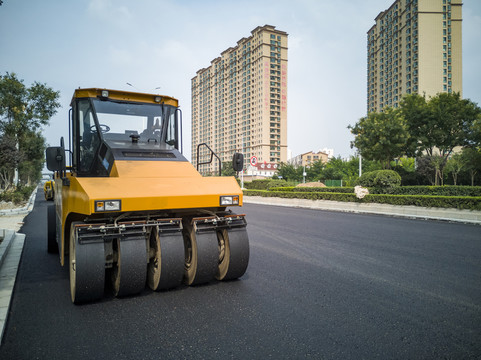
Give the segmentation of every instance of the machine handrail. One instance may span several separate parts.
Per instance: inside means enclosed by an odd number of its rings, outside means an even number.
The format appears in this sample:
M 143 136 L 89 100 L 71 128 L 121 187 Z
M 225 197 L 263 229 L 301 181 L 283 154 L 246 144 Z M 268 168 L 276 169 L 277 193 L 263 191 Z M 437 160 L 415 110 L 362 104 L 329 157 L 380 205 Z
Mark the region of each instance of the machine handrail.
M 199 166 L 201 165 L 208 164 L 212 163 L 213 159 L 213 155 L 214 156 L 218 159 L 219 163 L 219 176 L 221 176 L 221 170 L 222 164 L 221 160 L 218 156 L 207 144 L 208 143 L 201 143 L 197 145 L 197 171 L 199 171 Z M 205 162 L 199 163 L 199 156 L 200 152 L 199 150 L 201 146 L 205 146 L 211 151 L 210 160 Z

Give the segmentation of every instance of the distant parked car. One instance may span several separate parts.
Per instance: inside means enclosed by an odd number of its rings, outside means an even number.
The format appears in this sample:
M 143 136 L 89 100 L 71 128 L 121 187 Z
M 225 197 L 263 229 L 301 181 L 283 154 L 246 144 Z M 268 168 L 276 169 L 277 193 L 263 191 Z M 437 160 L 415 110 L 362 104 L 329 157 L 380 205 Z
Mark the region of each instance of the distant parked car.
M 52 180 L 48 180 L 50 181 L 45 182 L 44 187 L 44 191 L 45 199 L 48 201 L 53 201 L 54 199 L 54 186 L 53 188 L 54 183 Z

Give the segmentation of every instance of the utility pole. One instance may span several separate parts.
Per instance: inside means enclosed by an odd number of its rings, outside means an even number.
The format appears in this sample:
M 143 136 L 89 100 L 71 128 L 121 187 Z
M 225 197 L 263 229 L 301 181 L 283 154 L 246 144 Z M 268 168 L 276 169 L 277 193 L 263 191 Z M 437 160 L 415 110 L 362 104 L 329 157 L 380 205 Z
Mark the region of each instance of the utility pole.
M 362 173 L 362 158 L 360 152 L 359 154 L 359 177 L 361 177 Z
M 243 166 L 241 173 L 241 189 L 244 189 L 244 181 L 243 177 L 244 171 L 245 161 L 245 157 L 244 155 Z M 242 143 L 242 154 L 245 154 L 244 144 L 245 138 L 245 133 L 243 134 Z

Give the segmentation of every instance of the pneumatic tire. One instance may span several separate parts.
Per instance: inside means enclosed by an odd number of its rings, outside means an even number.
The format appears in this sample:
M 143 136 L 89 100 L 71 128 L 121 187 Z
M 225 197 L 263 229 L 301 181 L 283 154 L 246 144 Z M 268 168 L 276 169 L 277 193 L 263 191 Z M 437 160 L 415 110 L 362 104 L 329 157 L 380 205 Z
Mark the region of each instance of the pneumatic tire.
M 48 253 L 54 254 L 59 252 L 58 247 L 58 245 L 56 239 L 56 210 L 55 205 L 48 205 L 47 210 L 47 249 Z

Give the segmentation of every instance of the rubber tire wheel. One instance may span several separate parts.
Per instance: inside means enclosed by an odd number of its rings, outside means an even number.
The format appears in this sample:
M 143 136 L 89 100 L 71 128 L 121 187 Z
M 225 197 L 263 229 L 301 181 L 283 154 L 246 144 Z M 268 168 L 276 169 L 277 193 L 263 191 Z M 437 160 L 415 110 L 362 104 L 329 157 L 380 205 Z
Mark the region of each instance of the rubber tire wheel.
M 203 284 L 215 279 L 218 270 L 219 256 L 217 233 L 214 231 L 198 233 L 196 234 L 191 222 L 185 222 L 183 231 L 185 252 L 184 273 L 184 283 L 187 285 L 196 285 Z
M 154 256 L 150 261 L 148 265 L 148 284 L 151 289 L 155 291 L 167 290 L 177 287 L 182 284 L 184 273 L 184 246 L 182 234 L 181 232 L 166 234 L 160 234 L 158 230 L 154 228 L 151 235 L 150 242 L 150 248 L 154 250 Z
M 98 300 L 103 297 L 105 282 L 105 266 L 104 243 L 100 242 L 85 244 L 79 244 L 74 230 L 76 225 L 82 222 L 73 222 L 70 227 L 69 256 L 69 263 L 70 289 L 72 302 L 76 304 Z
M 218 244 L 219 250 L 219 260 L 218 271 L 216 275 L 216 280 L 223 280 L 225 277 L 229 268 L 230 258 L 230 252 L 229 239 L 227 234 L 227 230 L 224 229 L 217 231 Z
M 227 270 L 222 277 L 218 277 L 219 280 L 232 280 L 243 276 L 246 271 L 248 264 L 250 252 L 249 247 L 249 242 L 246 228 L 233 228 L 228 230 L 224 230 L 227 234 L 226 247 L 229 249 L 225 251 L 224 258 L 228 256 L 228 260 L 223 261 L 228 261 Z M 221 269 L 221 261 L 219 264 L 219 270 Z M 219 271 L 219 275 L 223 274 Z
M 132 295 L 140 293 L 145 287 L 147 272 L 147 261 L 146 243 L 144 237 L 142 236 L 138 238 L 118 240 L 120 239 L 114 239 L 114 248 L 118 252 L 117 260 L 112 269 L 112 282 L 114 295 L 119 297 Z
M 48 205 L 47 210 L 47 249 L 48 253 L 54 254 L 59 252 L 56 236 L 56 209 L 55 205 Z

